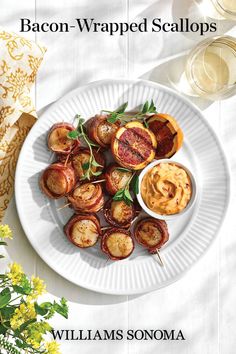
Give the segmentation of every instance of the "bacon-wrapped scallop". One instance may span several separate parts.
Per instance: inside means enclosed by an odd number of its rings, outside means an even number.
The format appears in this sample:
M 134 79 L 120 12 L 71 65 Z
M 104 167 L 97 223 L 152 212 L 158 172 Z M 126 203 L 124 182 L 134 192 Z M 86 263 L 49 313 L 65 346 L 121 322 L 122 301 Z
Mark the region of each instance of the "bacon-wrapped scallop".
M 112 164 L 108 166 L 104 175 L 105 179 L 105 184 L 107 192 L 111 195 L 115 195 L 118 190 L 123 189 L 124 189 L 127 183 L 131 177 L 132 176 L 132 172 L 130 171 L 126 171 L 116 164 Z
M 167 225 L 165 221 L 164 220 L 160 220 L 150 217 L 141 220 L 136 224 L 134 230 L 134 234 L 135 238 L 139 244 L 147 248 L 150 253 L 156 253 L 158 249 L 159 249 L 168 241 L 169 237 L 169 235 Z
M 80 212 L 86 212 L 95 213 L 97 212 L 103 207 L 104 203 L 104 197 L 102 189 L 101 184 L 97 183 L 96 184 L 90 183 L 83 183 L 74 188 L 72 192 L 67 196 L 68 200 L 71 204 L 75 211 Z
M 167 114 L 159 113 L 160 114 L 155 114 L 150 117 L 147 121 L 149 128 L 154 134 L 156 138 L 157 142 L 157 146 L 156 153 L 155 157 L 158 159 L 169 158 L 175 154 L 181 147 L 183 142 L 183 133 L 176 120 L 171 116 Z
M 52 151 L 59 154 L 66 155 L 70 154 L 74 148 L 79 146 L 80 144 L 79 139 L 71 139 L 68 137 L 68 133 L 76 129 L 74 127 L 72 124 L 64 122 L 60 122 L 62 123 L 57 123 L 52 126 L 48 134 L 47 140 L 48 148 Z
M 102 251 L 108 255 L 110 259 L 115 260 L 121 260 L 126 258 L 130 256 L 134 249 L 134 242 L 129 231 L 121 228 L 113 228 L 109 229 L 103 234 L 101 242 L 101 247 Z
M 89 162 L 91 155 L 89 148 L 82 147 L 77 150 L 76 148 L 76 153 L 72 154 L 71 158 L 71 162 L 73 167 L 75 171 L 76 177 L 78 180 L 82 179 L 87 170 L 87 166 Z M 89 174 L 90 179 L 96 178 L 96 174 L 98 174 L 98 172 L 102 172 L 103 169 L 105 165 L 105 159 L 102 153 L 93 150 L 93 155 L 96 162 L 96 163 L 91 166 L 91 171 L 90 176 Z
M 44 171 L 40 178 L 40 185 L 41 189 L 49 198 L 56 199 L 60 198 L 66 195 L 71 191 L 75 184 L 75 174 L 73 169 L 70 164 L 65 165 L 60 162 L 56 162 L 47 167 Z
M 142 169 L 155 158 L 155 151 L 157 146 L 157 142 L 155 136 L 151 130 L 145 128 L 143 124 L 137 121 L 132 121 L 119 128 L 112 138 L 111 147 L 112 153 L 114 157 L 118 164 L 124 167 L 134 170 L 138 170 Z
M 130 227 L 131 223 L 134 218 L 136 214 L 133 204 L 129 205 L 126 204 L 123 200 L 119 201 L 114 200 L 112 199 L 107 200 L 107 201 L 104 206 L 104 216 L 106 220 L 109 224 L 117 227 L 128 228 Z
M 108 115 L 96 115 L 88 121 L 87 126 L 87 131 L 89 138 L 97 144 L 104 148 L 108 148 L 110 145 L 112 137 L 115 133 L 119 127 L 119 122 L 113 123 L 109 123 L 107 120 Z
M 97 216 L 90 214 L 91 215 L 85 214 L 78 214 L 71 217 L 71 218 L 64 227 L 64 231 L 67 237 L 72 243 L 78 247 L 82 248 L 86 248 L 91 247 L 95 245 L 98 239 L 101 234 L 100 222 Z

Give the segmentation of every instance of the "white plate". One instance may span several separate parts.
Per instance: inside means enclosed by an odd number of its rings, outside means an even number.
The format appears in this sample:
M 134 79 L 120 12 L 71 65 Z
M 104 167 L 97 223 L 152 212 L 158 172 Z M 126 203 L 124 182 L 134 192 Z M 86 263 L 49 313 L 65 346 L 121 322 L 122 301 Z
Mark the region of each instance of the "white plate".
M 104 293 L 117 294 L 134 294 L 146 292 L 165 286 L 179 279 L 200 257 L 204 253 L 215 238 L 222 224 L 229 200 L 230 186 L 229 172 L 226 159 L 218 139 L 199 110 L 188 101 L 168 88 L 150 82 L 122 80 L 106 80 L 93 83 L 75 90 L 49 108 L 40 118 L 29 133 L 21 151 L 17 166 L 15 185 L 17 207 L 19 216 L 25 232 L 33 247 L 48 265 L 61 275 L 74 283 L 89 289 Z M 170 236 L 170 240 L 161 251 L 164 267 L 160 267 L 154 257 L 148 254 L 146 250 L 137 245 L 133 254 L 126 260 L 115 262 L 107 262 L 98 245 L 90 249 L 82 250 L 72 245 L 66 238 L 63 232 L 63 226 L 73 213 L 69 208 L 57 211 L 58 205 L 62 205 L 64 201 L 50 201 L 39 191 L 38 180 L 41 173 L 51 161 L 49 152 L 46 146 L 46 136 L 49 129 L 55 122 L 66 121 L 72 122 L 77 112 L 87 119 L 103 109 L 113 110 L 126 101 L 130 102 L 127 109 L 133 109 L 145 101 L 153 99 L 159 112 L 166 112 L 176 117 L 184 133 L 184 146 L 173 158 L 190 169 L 197 179 L 199 196 L 198 201 L 190 211 L 182 216 L 168 222 Z

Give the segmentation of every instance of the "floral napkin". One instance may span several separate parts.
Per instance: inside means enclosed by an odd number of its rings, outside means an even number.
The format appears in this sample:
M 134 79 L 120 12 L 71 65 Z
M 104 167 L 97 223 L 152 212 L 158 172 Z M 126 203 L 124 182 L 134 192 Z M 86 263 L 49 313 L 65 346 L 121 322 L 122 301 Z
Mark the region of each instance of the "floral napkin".
M 14 177 L 16 163 L 21 146 L 29 130 L 35 122 L 36 114 L 32 97 L 32 90 L 38 69 L 43 59 L 46 49 L 39 45 L 14 33 L 10 33 L 5 31 L 0 28 L 0 221 L 2 219 L 11 197 L 13 191 Z

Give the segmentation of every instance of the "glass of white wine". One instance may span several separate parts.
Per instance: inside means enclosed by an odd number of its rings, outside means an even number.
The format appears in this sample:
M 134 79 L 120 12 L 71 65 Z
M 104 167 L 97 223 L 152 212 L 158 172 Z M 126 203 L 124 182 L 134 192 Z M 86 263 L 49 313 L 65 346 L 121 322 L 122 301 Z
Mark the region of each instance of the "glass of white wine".
M 223 99 L 236 93 L 236 38 L 229 36 L 219 36 L 202 41 L 191 51 L 187 59 L 187 62 L 185 70 L 185 74 L 189 84 L 194 93 L 198 96 L 214 100 Z
M 207 16 L 214 19 L 221 20 L 226 20 L 224 19 L 231 20 L 236 20 L 236 0 L 195 0 L 195 1 L 198 5 L 199 9 L 200 9 L 204 16 Z

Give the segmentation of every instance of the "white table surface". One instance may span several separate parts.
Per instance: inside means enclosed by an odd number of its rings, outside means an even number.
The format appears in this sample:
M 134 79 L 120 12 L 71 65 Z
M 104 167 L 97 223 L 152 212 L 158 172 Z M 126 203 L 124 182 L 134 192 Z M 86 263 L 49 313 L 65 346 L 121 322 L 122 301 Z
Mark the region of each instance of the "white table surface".
M 103 354 L 144 354 L 160 353 L 169 354 L 178 352 L 182 354 L 231 354 L 235 353 L 235 341 L 236 313 L 235 307 L 236 291 L 236 239 L 235 235 L 236 225 L 236 194 L 234 186 L 236 179 L 236 99 L 234 97 L 227 100 L 214 103 L 200 99 L 193 99 L 222 140 L 230 164 L 232 175 L 232 198 L 225 222 L 215 242 L 204 256 L 182 279 L 168 287 L 142 296 L 111 296 L 94 293 L 76 286 L 65 280 L 47 266 L 38 256 L 29 243 L 21 227 L 17 214 L 14 199 L 10 204 L 4 222 L 9 224 L 14 231 L 14 239 L 9 244 L 5 261 L 1 264 L 1 268 L 13 260 L 21 263 L 28 274 L 34 273 L 46 280 L 49 299 L 64 296 L 69 300 L 70 312 L 69 321 L 58 316 L 52 321 L 55 329 L 129 329 L 181 329 L 186 337 L 186 341 L 101 341 L 61 342 L 62 353 L 80 354 L 94 353 L 94 349 Z M 168 79 L 189 50 L 201 39 L 199 35 L 175 33 L 154 33 L 124 35 L 123 37 L 104 34 L 80 34 L 77 30 L 69 33 L 25 33 L 26 37 L 42 42 L 49 48 L 37 78 L 35 94 L 36 107 L 39 113 L 47 106 L 74 88 L 98 79 L 113 78 L 144 78 L 172 86 Z M 34 21 L 65 21 L 80 17 L 94 17 L 101 21 L 116 21 L 137 20 L 144 17 L 162 17 L 166 21 L 188 16 L 199 18 L 192 0 L 135 0 L 99 0 L 54 0 L 1 0 L 0 17 L 0 26 L 19 32 L 20 18 L 27 17 Z M 236 30 L 232 22 L 218 22 L 218 35 L 227 31 L 236 36 Z

